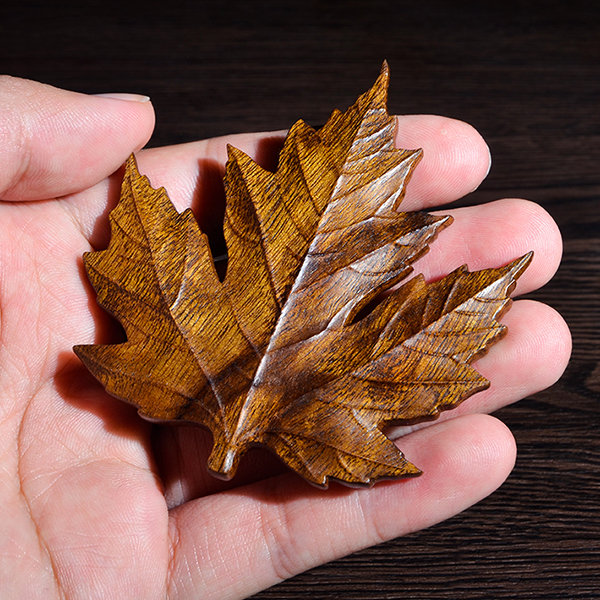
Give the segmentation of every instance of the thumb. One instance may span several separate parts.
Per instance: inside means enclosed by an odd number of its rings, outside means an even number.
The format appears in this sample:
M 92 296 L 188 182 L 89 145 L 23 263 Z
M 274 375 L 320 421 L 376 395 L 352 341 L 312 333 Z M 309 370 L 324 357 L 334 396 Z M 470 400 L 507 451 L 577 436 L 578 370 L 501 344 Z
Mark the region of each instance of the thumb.
M 122 94 L 92 96 L 63 90 L 32 81 L 0 75 L 0 200 L 35 200 L 61 196 L 90 187 L 118 169 L 131 152 L 142 147 L 151 136 L 154 125 L 154 111 L 147 97 Z

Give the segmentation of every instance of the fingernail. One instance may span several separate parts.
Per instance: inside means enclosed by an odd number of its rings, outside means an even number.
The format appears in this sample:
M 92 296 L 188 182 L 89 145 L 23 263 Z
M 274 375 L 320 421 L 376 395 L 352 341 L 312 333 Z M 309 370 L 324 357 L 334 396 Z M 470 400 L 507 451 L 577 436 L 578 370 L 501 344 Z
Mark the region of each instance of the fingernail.
M 484 179 L 489 175 L 492 165 L 492 157 L 490 148 L 486 145 L 487 146 L 488 154 L 488 166 Z
M 144 103 L 150 100 L 149 96 L 136 94 L 126 93 L 104 93 L 102 94 L 96 94 L 96 96 L 105 98 L 121 100 L 127 101 L 134 102 Z

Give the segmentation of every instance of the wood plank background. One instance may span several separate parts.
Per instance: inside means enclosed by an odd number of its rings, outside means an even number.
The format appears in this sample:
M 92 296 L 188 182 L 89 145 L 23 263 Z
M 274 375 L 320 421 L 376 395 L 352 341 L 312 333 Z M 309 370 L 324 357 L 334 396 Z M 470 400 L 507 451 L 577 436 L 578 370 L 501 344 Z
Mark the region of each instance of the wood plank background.
M 159 8 L 83 3 L 58 9 L 50 3 L 3 2 L 0 11 L 0 71 L 84 92 L 130 91 L 151 95 L 159 119 L 151 145 L 169 144 L 236 132 L 288 128 L 299 116 L 315 126 L 324 122 L 333 107 L 346 108 L 374 79 L 384 57 L 393 69 L 389 110 L 398 113 L 437 113 L 465 120 L 477 127 L 490 144 L 495 162 L 487 181 L 462 204 L 485 202 L 504 196 L 525 196 L 543 205 L 557 220 L 565 237 L 564 261 L 555 280 L 531 296 L 552 305 L 566 317 L 574 337 L 573 358 L 562 380 L 556 386 L 497 413 L 515 432 L 520 451 L 516 467 L 506 484 L 489 498 L 455 518 L 426 531 L 374 547 L 307 572 L 254 596 L 258 599 L 320 598 L 324 599 L 477 598 L 600 598 L 600 376 L 599 353 L 600 281 L 600 2 L 483 2 L 306 1 L 301 3 L 233 2 L 169 2 Z

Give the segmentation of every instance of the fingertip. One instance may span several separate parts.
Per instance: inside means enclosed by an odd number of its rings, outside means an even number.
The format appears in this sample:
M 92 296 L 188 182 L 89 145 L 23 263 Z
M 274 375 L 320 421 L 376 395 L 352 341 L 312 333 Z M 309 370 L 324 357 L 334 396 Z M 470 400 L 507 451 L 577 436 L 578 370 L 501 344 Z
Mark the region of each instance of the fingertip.
M 86 102 L 95 103 L 94 110 L 101 116 L 99 120 L 102 125 L 112 122 L 112 126 L 117 130 L 125 131 L 131 136 L 127 141 L 129 146 L 133 145 L 133 150 L 139 150 L 147 143 L 151 136 L 155 125 L 155 111 L 150 97 L 142 94 L 122 93 L 108 93 L 91 95 L 79 94 Z
M 529 292 L 546 284 L 554 276 L 561 262 L 563 245 L 561 233 L 556 223 L 549 213 L 540 204 L 521 198 L 506 198 L 482 206 L 477 219 L 478 235 L 470 238 L 471 251 L 474 267 L 481 262 L 481 257 L 485 257 L 490 264 L 504 264 L 528 252 L 533 250 L 533 260 L 519 281 L 513 295 Z M 502 240 L 502 244 L 496 244 L 495 250 L 491 249 L 489 241 L 495 237 Z M 457 209 L 464 214 L 471 212 L 467 209 Z M 496 259 L 490 256 L 491 251 L 497 254 Z
M 495 201 L 479 206 L 437 211 L 432 214 L 449 215 L 454 217 L 453 225 L 445 231 L 438 244 L 434 244 L 420 267 L 428 278 L 437 278 L 466 263 L 471 271 L 505 265 L 533 250 L 533 259 L 518 281 L 513 295 L 527 293 L 544 285 L 553 277 L 561 261 L 562 251 L 561 233 L 549 213 L 536 203 L 521 199 L 514 198 Z
M 409 446 L 402 449 L 424 472 L 420 478 L 406 482 L 409 494 L 419 498 L 418 508 L 407 514 L 407 521 L 402 528 L 404 534 L 431 526 L 461 512 L 489 495 L 502 485 L 514 467 L 516 456 L 516 443 L 510 430 L 496 418 L 481 414 L 471 414 L 448 420 L 409 434 Z M 416 455 L 411 450 L 412 444 L 417 444 Z
M 132 96 L 110 97 L 94 96 L 63 90 L 44 84 L 12 77 L 2 77 L 0 81 L 0 137 L 4 142 L 1 152 L 4 168 L 0 176 L 0 197 L 5 200 L 36 200 L 65 195 L 90 187 L 116 170 L 126 159 L 128 155 L 144 146 L 152 134 L 155 117 L 151 101 L 132 101 Z
M 491 153 L 487 144 L 479 132 L 471 125 L 463 121 L 452 119 L 445 119 L 433 129 L 437 135 L 439 156 L 441 160 L 435 163 L 438 170 L 438 180 L 445 176 L 449 176 L 448 184 L 465 193 L 469 193 L 477 189 L 491 168 Z
M 485 377 L 491 381 L 491 387 L 464 403 L 464 409 L 473 410 L 473 403 L 476 403 L 477 410 L 490 412 L 538 392 L 555 384 L 565 371 L 570 358 L 572 346 L 571 336 L 568 326 L 560 314 L 550 306 L 533 300 L 519 300 L 514 303 L 509 311 L 502 317 L 502 321 L 507 327 L 507 334 L 492 350 L 474 363 L 474 367 Z
M 515 210 L 514 218 L 528 224 L 528 231 L 522 231 L 522 237 L 531 240 L 531 247 L 534 251 L 533 260 L 528 270 L 532 270 L 532 275 L 536 277 L 535 287 L 540 287 L 546 284 L 554 275 L 558 269 L 562 258 L 563 248 L 562 236 L 558 225 L 549 213 L 540 205 L 531 201 L 517 198 L 507 200 Z M 513 215 L 512 209 L 508 214 Z
M 445 421 L 412 434 L 416 442 L 420 442 L 417 452 L 423 454 L 423 459 L 413 458 L 428 476 L 429 482 L 439 486 L 439 480 L 445 479 L 450 486 L 464 485 L 475 491 L 477 497 L 464 499 L 465 503 L 464 508 L 486 496 L 499 486 L 506 478 L 514 466 L 516 454 L 516 445 L 512 433 L 501 421 L 489 415 L 481 414 L 472 414 Z M 449 481 L 448 473 L 452 473 L 452 481 Z M 418 439 L 427 437 L 427 442 Z M 432 494 L 437 494 L 436 490 L 432 488 Z
M 504 241 L 503 248 L 497 248 L 498 257 L 497 264 L 502 264 L 533 250 L 532 262 L 517 283 L 513 296 L 531 291 L 543 286 L 551 280 L 560 265 L 563 245 L 560 231 L 555 221 L 545 209 L 537 203 L 522 198 L 508 198 L 488 204 L 491 220 L 490 224 L 480 223 L 481 229 L 488 232 L 489 236 L 486 240 L 484 235 L 480 235 L 480 247 L 477 254 L 491 253 L 489 241 L 493 235 L 493 222 L 498 228 Z
M 424 156 L 420 166 L 416 169 L 407 192 L 407 199 L 403 205 L 403 210 L 411 210 L 453 201 L 475 190 L 487 176 L 491 167 L 491 155 L 489 147 L 479 132 L 472 126 L 464 121 L 433 115 L 409 115 L 397 117 L 396 146 L 403 148 L 423 148 Z
M 487 484 L 487 491 L 483 491 L 486 496 L 491 493 L 501 485 L 509 475 L 514 467 L 516 461 L 517 449 L 515 438 L 509 428 L 501 421 L 495 417 L 485 414 L 474 414 L 468 416 L 467 426 L 474 436 L 474 442 L 472 446 L 466 445 L 467 450 L 463 465 L 467 469 L 469 464 L 477 464 L 481 475 L 486 474 Z
M 413 432 L 395 442 L 406 456 L 424 472 L 420 477 L 403 481 L 400 485 L 393 482 L 383 484 L 379 489 L 378 506 L 374 514 L 378 530 L 383 532 L 384 539 L 406 534 L 431 526 L 457 514 L 483 499 L 497 489 L 507 478 L 514 466 L 516 457 L 516 443 L 510 430 L 496 418 L 482 414 L 469 414 L 436 423 Z M 400 514 L 401 520 L 392 523 L 378 520 L 377 514 L 389 514 L 399 502 L 410 505 L 411 509 Z
M 572 339 L 568 325 L 558 311 L 546 304 L 532 300 L 519 300 L 502 319 L 508 327 L 508 340 L 510 347 L 505 349 L 510 351 L 510 360 L 503 360 L 507 367 L 518 365 L 517 374 L 521 369 L 527 390 L 525 395 L 530 395 L 549 387 L 558 381 L 564 372 L 570 359 L 572 348 Z M 502 365 L 496 365 L 499 369 Z
M 553 333 L 549 336 L 550 342 L 547 346 L 547 351 L 551 355 L 554 368 L 553 374 L 549 376 L 545 387 L 549 387 L 555 384 L 563 375 L 570 361 L 572 352 L 572 335 L 568 324 L 559 312 L 551 306 L 543 305 L 545 307 L 546 315 L 544 320 L 547 331 Z

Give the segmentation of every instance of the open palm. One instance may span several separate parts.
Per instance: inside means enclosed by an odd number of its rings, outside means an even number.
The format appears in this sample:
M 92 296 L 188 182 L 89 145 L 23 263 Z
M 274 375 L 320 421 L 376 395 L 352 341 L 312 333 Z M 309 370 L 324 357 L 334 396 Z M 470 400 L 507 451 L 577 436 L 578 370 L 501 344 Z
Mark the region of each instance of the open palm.
M 517 301 L 504 319 L 510 333 L 475 366 L 493 385 L 432 424 L 398 432 L 400 449 L 425 472 L 417 479 L 381 483 L 368 490 L 353 490 L 335 485 L 326 491 L 313 488 L 285 470 L 267 452 L 253 451 L 242 464 L 238 476 L 228 483 L 211 478 L 205 468 L 211 437 L 201 428 L 184 425 L 154 426 L 140 419 L 134 409 L 108 396 L 71 353 L 73 344 L 115 341 L 114 324 L 97 305 L 82 268 L 81 253 L 108 244 L 107 213 L 117 200 L 120 174 L 109 175 L 148 140 L 154 123 L 151 105 L 138 99 L 88 97 L 16 79 L 0 78 L 0 158 L 0 332 L 0 501 L 4 517 L 0 523 L 0 586 L 5 598 L 236 598 L 246 596 L 303 570 L 355 550 L 413 531 L 450 517 L 493 491 L 508 476 L 514 461 L 514 440 L 505 426 L 485 414 L 552 384 L 561 374 L 570 353 L 570 338 L 564 322 L 552 309 L 531 301 Z M 428 278 L 436 278 L 467 262 L 472 270 L 501 265 L 533 249 L 535 260 L 519 281 L 518 294 L 536 289 L 552 276 L 561 257 L 560 235 L 550 217 L 536 205 L 522 200 L 503 200 L 483 206 L 443 211 L 456 219 L 416 267 Z M 490 166 L 486 144 L 469 125 L 440 117 L 399 117 L 397 140 L 402 147 L 424 147 L 425 155 L 411 182 L 402 208 L 412 210 L 451 202 L 478 186 Z M 200 178 L 207 165 L 224 165 L 227 141 L 255 157 L 266 140 L 278 139 L 280 134 L 248 134 L 173 147 L 139 151 L 138 162 L 155 187 L 164 185 L 179 210 L 191 204 L 207 219 L 213 210 Z

